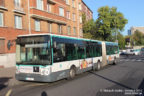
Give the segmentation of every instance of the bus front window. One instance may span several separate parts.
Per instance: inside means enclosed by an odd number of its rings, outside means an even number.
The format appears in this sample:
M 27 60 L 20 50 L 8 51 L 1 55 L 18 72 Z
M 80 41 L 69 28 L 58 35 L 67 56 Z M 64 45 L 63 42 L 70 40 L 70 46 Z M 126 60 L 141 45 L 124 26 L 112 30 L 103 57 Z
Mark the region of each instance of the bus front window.
M 20 63 L 25 64 L 40 64 L 45 65 L 49 64 L 47 65 L 51 64 L 51 58 L 50 45 L 49 47 L 50 43 L 45 43 L 41 44 L 21 44 L 20 47 L 20 61 L 19 59 Z

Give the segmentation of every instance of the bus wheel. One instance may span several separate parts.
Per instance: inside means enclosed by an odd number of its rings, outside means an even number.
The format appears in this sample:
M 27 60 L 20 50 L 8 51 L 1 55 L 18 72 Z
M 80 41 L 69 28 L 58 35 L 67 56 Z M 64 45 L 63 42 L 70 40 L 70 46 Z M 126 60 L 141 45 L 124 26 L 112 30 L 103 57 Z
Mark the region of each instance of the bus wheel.
M 74 67 L 72 67 L 69 72 L 70 79 L 73 79 L 76 75 L 76 71 Z
M 100 70 L 101 66 L 101 63 L 99 61 L 97 62 L 96 71 Z

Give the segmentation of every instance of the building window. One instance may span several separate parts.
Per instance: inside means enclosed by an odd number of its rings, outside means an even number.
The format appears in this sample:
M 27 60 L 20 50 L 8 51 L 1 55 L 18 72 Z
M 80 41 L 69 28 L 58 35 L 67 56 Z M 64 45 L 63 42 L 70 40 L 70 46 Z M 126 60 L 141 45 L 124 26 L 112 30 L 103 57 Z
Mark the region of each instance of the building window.
M 79 10 L 82 10 L 82 7 L 80 2 L 79 5 Z
M 69 4 L 69 0 L 66 0 L 66 4 L 70 5 Z
M 40 20 L 35 20 L 35 31 L 40 31 Z
M 71 33 L 71 27 L 69 25 L 67 28 L 68 35 L 72 34 Z
M 43 0 L 36 0 L 36 8 L 40 10 L 43 10 Z
M 58 25 L 58 33 L 61 34 L 62 34 L 62 25 Z
M 67 19 L 70 19 L 70 13 L 71 12 L 67 11 Z
M 22 17 L 21 16 L 17 16 L 16 14 L 15 19 L 15 28 L 20 29 L 22 29 Z
M 78 17 L 80 18 L 80 23 L 82 23 L 82 16 Z
M 52 33 L 52 23 L 48 23 L 48 32 L 51 33 Z
M 73 34 L 76 35 L 76 27 L 73 27 Z
M 4 22 L 3 17 L 3 13 L 0 12 L 0 26 L 3 26 L 3 20 Z
M 59 16 L 63 16 L 64 18 L 64 9 L 61 7 L 59 7 Z
M 73 21 L 76 21 L 76 16 L 74 12 L 73 14 L 72 18 L 73 16 Z
M 50 12 L 51 12 L 51 7 L 53 6 L 49 3 L 47 3 L 47 11 Z
M 75 7 L 75 0 L 72 0 L 72 7 Z
M 14 2 L 16 7 L 21 7 L 21 4 L 20 6 L 21 2 L 20 0 L 15 0 Z

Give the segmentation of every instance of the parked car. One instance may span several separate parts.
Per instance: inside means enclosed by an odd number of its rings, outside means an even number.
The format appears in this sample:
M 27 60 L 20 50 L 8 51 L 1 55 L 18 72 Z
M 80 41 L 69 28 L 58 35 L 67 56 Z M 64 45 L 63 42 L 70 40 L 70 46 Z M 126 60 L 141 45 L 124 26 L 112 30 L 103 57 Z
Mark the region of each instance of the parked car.
M 136 49 L 134 50 L 133 51 L 134 55 L 140 55 L 141 49 Z
M 126 54 L 126 50 L 120 50 L 119 54 L 121 55 L 125 55 Z
M 144 55 L 144 46 L 142 49 L 141 47 L 141 51 L 140 54 L 143 55 Z
M 134 55 L 135 54 L 133 49 L 127 49 L 126 51 L 126 55 Z

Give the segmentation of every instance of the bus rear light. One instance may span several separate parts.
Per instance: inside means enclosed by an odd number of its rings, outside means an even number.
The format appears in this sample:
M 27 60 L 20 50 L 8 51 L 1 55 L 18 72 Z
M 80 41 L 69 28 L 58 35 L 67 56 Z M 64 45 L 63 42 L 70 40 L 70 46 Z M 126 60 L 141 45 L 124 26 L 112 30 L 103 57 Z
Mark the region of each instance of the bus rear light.
M 19 68 L 20 67 L 16 66 L 16 73 L 17 75 L 20 71 L 19 72 Z

